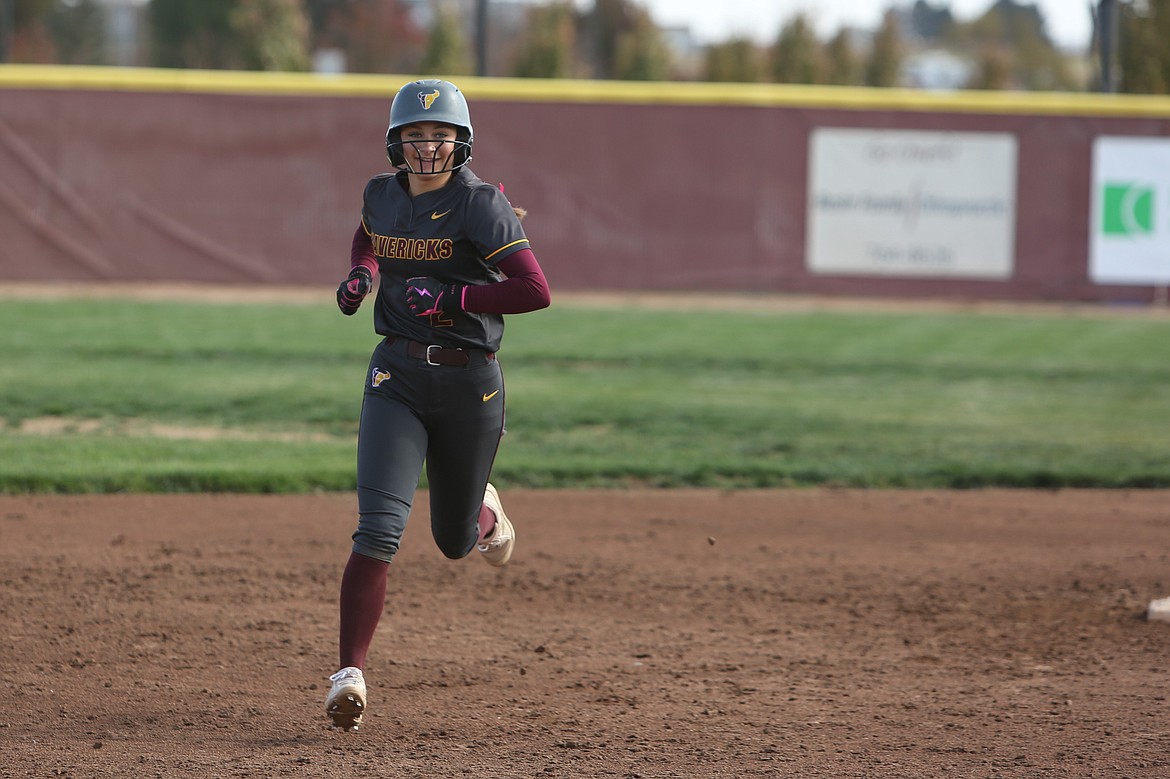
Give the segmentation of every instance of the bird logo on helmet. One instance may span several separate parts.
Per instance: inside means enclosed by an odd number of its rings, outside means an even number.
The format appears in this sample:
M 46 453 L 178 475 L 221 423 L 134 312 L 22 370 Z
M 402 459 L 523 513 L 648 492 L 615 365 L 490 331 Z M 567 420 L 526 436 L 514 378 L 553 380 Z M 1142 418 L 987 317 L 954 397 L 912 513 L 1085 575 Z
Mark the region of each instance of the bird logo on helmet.
M 387 157 L 392 165 L 409 173 L 419 173 L 410 168 L 404 155 L 400 129 L 412 123 L 423 122 L 433 122 L 450 125 L 456 129 L 455 149 L 451 156 L 449 166 L 440 172 L 453 171 L 467 164 L 472 157 L 473 130 L 468 105 L 465 97 L 456 85 L 447 81 L 436 79 L 426 79 L 407 83 L 396 93 L 390 108 L 390 120 L 386 135 Z

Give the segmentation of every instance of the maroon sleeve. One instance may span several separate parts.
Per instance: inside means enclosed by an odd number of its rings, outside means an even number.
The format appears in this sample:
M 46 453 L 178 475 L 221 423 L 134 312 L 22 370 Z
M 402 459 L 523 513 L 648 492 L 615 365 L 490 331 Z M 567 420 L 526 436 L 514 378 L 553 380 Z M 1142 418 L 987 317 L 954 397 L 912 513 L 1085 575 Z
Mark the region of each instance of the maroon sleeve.
M 547 281 L 533 252 L 527 247 L 508 255 L 495 266 L 508 278 L 494 284 L 466 286 L 463 296 L 463 309 L 469 312 L 495 314 L 515 314 L 533 311 L 548 307 L 551 301 Z
M 378 273 L 378 264 L 374 252 L 371 239 L 363 224 L 359 225 L 352 239 L 351 252 L 351 270 L 360 265 L 365 266 L 370 272 L 372 277 Z

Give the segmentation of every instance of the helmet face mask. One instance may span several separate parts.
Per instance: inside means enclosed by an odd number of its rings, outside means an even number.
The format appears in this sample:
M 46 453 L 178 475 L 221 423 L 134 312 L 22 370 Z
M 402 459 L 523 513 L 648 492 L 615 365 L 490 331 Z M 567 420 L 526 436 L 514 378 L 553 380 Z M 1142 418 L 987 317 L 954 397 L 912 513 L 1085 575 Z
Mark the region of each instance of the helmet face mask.
M 408 83 L 398 91 L 391 105 L 389 126 L 386 135 L 387 157 L 392 165 L 409 173 L 422 174 L 451 172 L 467 164 L 472 156 L 473 130 L 466 100 L 461 91 L 452 83 L 436 79 L 427 79 Z M 430 122 L 452 126 L 456 131 L 455 148 L 443 169 L 434 171 L 415 171 L 407 161 L 401 136 L 401 129 L 409 124 Z
M 398 135 L 398 139 L 388 144 L 388 158 L 392 161 L 401 160 L 397 167 L 410 174 L 429 175 L 452 172 L 466 163 L 470 158 L 470 144 L 456 136 L 456 140 L 445 140 L 401 139 L 402 130 L 409 131 L 412 125 L 408 125 L 404 128 L 396 128 L 394 132 Z M 451 128 L 458 133 L 459 128 Z M 446 124 L 438 127 L 448 127 Z

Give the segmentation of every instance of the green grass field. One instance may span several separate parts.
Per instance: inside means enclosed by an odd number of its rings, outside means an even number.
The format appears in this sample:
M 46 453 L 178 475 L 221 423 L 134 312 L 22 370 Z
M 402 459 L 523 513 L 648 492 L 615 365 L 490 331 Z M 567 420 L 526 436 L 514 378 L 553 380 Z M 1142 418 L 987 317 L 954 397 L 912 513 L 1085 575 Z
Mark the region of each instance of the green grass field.
M 504 484 L 541 487 L 625 485 L 759 487 L 829 484 L 864 487 L 1170 487 L 1170 317 L 1049 312 L 703 311 L 635 310 L 555 302 L 549 310 L 509 318 L 502 359 L 508 383 L 508 428 L 493 478 Z M 369 352 L 376 341 L 367 309 L 352 318 L 340 317 L 327 293 L 318 304 L 4 299 L 0 306 L 0 492 L 204 491 L 283 492 L 352 489 L 357 417 Z

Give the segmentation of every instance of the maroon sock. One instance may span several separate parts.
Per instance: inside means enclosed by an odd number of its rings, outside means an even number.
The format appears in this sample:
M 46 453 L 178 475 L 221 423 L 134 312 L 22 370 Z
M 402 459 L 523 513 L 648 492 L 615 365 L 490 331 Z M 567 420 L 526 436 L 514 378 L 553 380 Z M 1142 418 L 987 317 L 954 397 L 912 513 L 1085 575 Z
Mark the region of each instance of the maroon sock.
M 339 647 L 340 667 L 356 667 L 364 670 L 367 654 L 383 611 L 388 577 L 389 563 L 352 552 L 342 578 L 340 597 L 340 628 Z
M 478 522 L 479 532 L 479 540 L 481 543 L 493 532 L 496 522 L 496 515 L 485 505 L 481 505 Z

